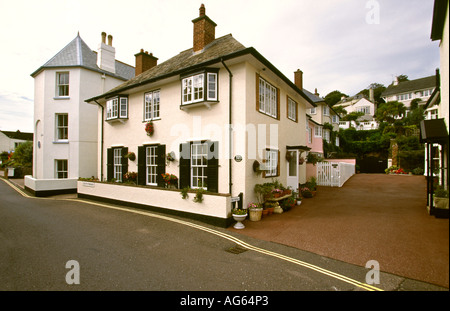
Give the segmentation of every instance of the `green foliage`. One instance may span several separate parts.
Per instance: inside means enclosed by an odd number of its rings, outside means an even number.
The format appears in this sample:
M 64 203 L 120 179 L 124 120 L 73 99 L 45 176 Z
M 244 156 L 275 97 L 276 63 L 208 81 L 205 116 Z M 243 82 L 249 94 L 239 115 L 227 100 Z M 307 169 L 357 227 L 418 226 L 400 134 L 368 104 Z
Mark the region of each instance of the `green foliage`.
M 373 89 L 374 93 L 374 99 L 376 104 L 384 103 L 384 101 L 381 97 L 381 95 L 386 89 L 386 88 L 383 84 L 377 83 L 373 83 L 369 85 L 368 88 L 361 91 L 357 94 L 364 94 L 368 99 L 370 95 L 369 92 L 370 92 L 369 89 Z
M 383 104 L 379 106 L 375 114 L 375 117 L 377 121 L 382 122 L 387 122 L 390 124 L 394 124 L 396 117 L 398 117 L 405 114 L 406 110 L 406 108 L 403 103 L 401 103 L 397 101 L 392 101 Z
M 196 191 L 196 194 L 193 201 L 196 203 L 202 203 L 203 201 L 203 195 L 205 192 L 206 191 L 202 188 L 198 188 Z
M 355 121 L 362 116 L 366 115 L 365 114 L 364 112 L 352 112 L 348 114 L 341 118 L 342 121 Z
M 340 101 L 343 96 L 347 97 L 349 96 L 337 90 L 331 92 L 324 97 L 325 101 L 328 105 L 332 107 L 334 105 L 338 102 Z
M 449 193 L 448 190 L 447 190 L 441 186 L 438 186 L 434 192 L 435 197 L 447 198 L 449 197 Z
M 33 152 L 33 143 L 29 141 L 23 143 L 16 147 L 15 151 L 12 157 L 17 165 L 25 166 L 30 167 L 32 166 Z
M 187 199 L 188 197 L 188 193 L 190 189 L 189 187 L 186 187 L 182 189 L 181 192 L 182 199 Z

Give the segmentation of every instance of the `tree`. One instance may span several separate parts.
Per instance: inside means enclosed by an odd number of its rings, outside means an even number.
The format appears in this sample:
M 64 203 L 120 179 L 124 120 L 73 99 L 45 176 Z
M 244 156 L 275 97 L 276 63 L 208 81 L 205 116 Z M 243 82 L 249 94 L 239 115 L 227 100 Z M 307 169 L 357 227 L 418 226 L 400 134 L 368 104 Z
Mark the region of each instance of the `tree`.
M 409 79 L 407 75 L 402 74 L 398 76 L 397 75 L 397 79 L 399 83 L 402 82 L 409 81 Z
M 337 90 L 336 90 L 327 94 L 324 99 L 325 99 L 325 102 L 331 107 L 341 100 L 342 96 L 347 97 L 349 96 Z
M 360 91 L 358 94 L 361 94 L 367 97 L 368 98 L 370 97 L 369 90 L 372 89 L 373 89 L 374 93 L 374 99 L 376 104 L 384 103 L 385 101 L 381 98 L 381 94 L 386 90 L 386 88 L 383 84 L 377 83 L 372 83 L 365 89 Z
M 379 106 L 375 114 L 375 117 L 377 121 L 382 122 L 384 121 L 389 123 L 390 124 L 394 124 L 395 120 L 405 114 L 406 110 L 406 108 L 403 103 L 401 103 L 397 101 L 392 101 L 383 104 Z
M 14 153 L 12 157 L 15 163 L 19 165 L 31 167 L 32 163 L 33 155 L 33 143 L 29 141 L 24 143 L 23 143 L 16 147 Z
M 363 112 L 352 112 L 346 115 L 342 118 L 340 119 L 343 121 L 355 121 L 360 117 L 365 115 L 365 113 Z

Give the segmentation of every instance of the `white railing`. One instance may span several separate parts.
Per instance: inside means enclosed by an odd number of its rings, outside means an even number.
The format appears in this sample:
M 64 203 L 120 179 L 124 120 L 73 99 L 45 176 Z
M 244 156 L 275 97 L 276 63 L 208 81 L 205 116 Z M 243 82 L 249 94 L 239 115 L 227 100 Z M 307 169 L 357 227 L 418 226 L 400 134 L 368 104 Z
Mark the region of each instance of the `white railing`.
M 317 174 L 317 184 L 323 186 L 332 186 L 341 187 L 349 178 L 355 174 L 355 165 L 353 164 L 341 162 L 336 163 L 324 162 L 320 162 L 316 164 Z

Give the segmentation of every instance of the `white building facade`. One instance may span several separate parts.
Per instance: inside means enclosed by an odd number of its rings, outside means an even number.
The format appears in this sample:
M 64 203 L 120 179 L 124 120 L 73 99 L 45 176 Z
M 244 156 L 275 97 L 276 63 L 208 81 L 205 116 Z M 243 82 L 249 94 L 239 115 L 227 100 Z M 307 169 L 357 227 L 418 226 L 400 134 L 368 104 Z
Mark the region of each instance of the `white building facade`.
M 108 36 L 110 41 L 106 44 L 106 34 L 102 32 L 102 39 L 97 52 L 92 51 L 86 44 L 79 35 L 52 58 L 31 75 L 34 79 L 35 86 L 34 103 L 34 123 L 33 176 L 25 176 L 25 188 L 37 196 L 44 196 L 61 193 L 76 192 L 78 177 L 97 177 L 98 147 L 98 132 L 97 107 L 84 103 L 85 99 L 101 92 L 106 91 L 129 79 L 134 76 L 134 67 L 125 64 L 115 60 L 115 50 L 112 46 L 112 36 Z

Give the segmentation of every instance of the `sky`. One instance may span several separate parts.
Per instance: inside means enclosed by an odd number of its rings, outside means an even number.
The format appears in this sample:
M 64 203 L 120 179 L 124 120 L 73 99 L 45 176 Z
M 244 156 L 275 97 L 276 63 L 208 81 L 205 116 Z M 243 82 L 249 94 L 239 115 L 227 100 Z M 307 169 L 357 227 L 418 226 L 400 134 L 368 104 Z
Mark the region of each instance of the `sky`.
M 192 20 L 198 16 L 201 3 L 205 5 L 206 13 L 216 24 L 216 38 L 229 34 L 245 46 L 254 48 L 290 79 L 294 81 L 294 72 L 298 69 L 303 70 L 303 87 L 312 92 L 316 90 L 323 97 L 336 89 L 351 96 L 366 88 L 372 83 L 379 83 L 388 86 L 396 75 L 405 74 L 410 80 L 433 75 L 439 66 L 439 43 L 430 40 L 431 26 L 434 0 L 217 0 L 38 0 L 0 0 L 0 130 L 12 131 L 33 132 L 34 81 L 30 74 L 44 64 L 76 37 L 78 33 L 91 49 L 96 51 L 101 40 L 101 32 L 111 33 L 116 51 L 116 59 L 134 66 L 136 53 L 142 49 L 153 53 L 160 63 L 192 47 Z

